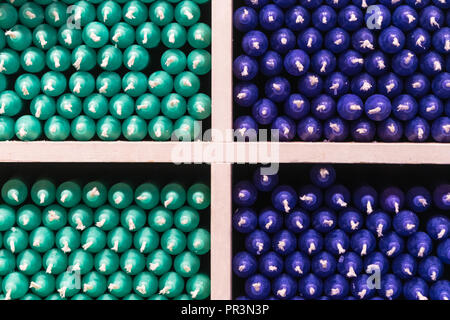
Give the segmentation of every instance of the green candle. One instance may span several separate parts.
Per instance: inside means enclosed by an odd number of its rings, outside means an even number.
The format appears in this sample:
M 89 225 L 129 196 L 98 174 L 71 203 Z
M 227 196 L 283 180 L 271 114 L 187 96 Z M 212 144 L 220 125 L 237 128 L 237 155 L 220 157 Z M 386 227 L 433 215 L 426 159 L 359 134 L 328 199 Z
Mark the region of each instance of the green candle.
M 119 258 L 117 254 L 111 250 L 107 249 L 104 249 L 95 256 L 94 263 L 95 269 L 100 273 L 104 275 L 109 275 L 113 273 L 118 270 L 119 266 Z
M 187 281 L 186 286 L 186 290 L 194 300 L 203 300 L 209 297 L 210 295 L 210 286 L 211 288 L 210 280 L 208 276 L 204 274 L 199 274 L 195 275 Z
M 61 250 L 57 249 L 50 249 L 52 250 L 46 252 L 43 258 L 43 267 L 46 273 L 49 274 L 53 274 L 57 275 L 61 273 L 67 269 L 67 257 Z
M 167 296 L 169 298 L 173 298 L 180 295 L 182 292 L 184 288 L 184 281 L 182 277 L 176 273 L 174 272 L 169 272 L 165 274 L 159 279 L 159 294 Z
M 27 294 L 20 299 L 21 300 L 41 300 L 41 298 L 36 295 L 29 293 Z
M 41 6 L 37 5 L 38 4 L 31 2 L 29 2 L 24 4 L 24 5 L 20 7 L 18 16 L 20 23 L 30 28 L 34 28 L 43 23 L 44 19 L 44 12 Z
M 103 294 L 104 294 L 107 288 L 107 284 L 105 276 L 95 271 L 92 271 L 85 275 L 82 280 L 82 289 L 84 293 L 92 298 L 97 298 Z
M 148 14 L 148 10 L 147 8 L 142 2 L 133 0 L 134 1 L 127 1 L 124 7 L 123 8 L 123 17 L 124 21 L 135 27 L 143 23 L 147 20 Z
M 56 282 L 56 288 L 61 298 L 70 298 L 72 297 L 80 291 L 79 279 L 79 275 L 77 273 L 68 271 L 62 273 L 57 277 Z
M 93 224 L 94 217 L 92 209 L 83 204 L 80 204 L 70 209 L 68 216 L 68 221 L 70 225 L 80 231 L 82 231 L 89 227 Z
M 27 231 L 30 231 L 38 227 L 41 223 L 41 212 L 39 208 L 31 204 L 29 204 L 19 208 L 16 215 L 17 215 L 17 225 L 21 228 Z
M 175 18 L 177 22 L 184 26 L 190 26 L 196 23 L 197 23 L 200 18 L 201 14 L 201 11 L 199 7 L 195 2 L 191 1 L 182 1 L 176 6 L 175 11 Z
M 209 252 L 210 248 L 210 234 L 207 230 L 200 228 L 199 228 L 189 233 L 189 234 L 187 238 L 187 245 L 189 250 L 194 253 L 198 255 L 203 255 Z
M 28 195 L 28 188 L 24 181 L 18 178 L 12 178 L 4 183 L 1 190 L 1 195 L 4 202 L 9 205 L 13 206 L 17 206 L 23 203 L 27 199 Z
M 193 300 L 189 295 L 185 294 L 181 294 L 181 295 L 174 298 L 173 300 Z
M 43 70 L 45 66 L 45 56 L 44 52 L 40 49 L 33 47 L 31 47 L 22 52 L 20 59 L 21 65 L 23 69 L 27 72 L 33 73 L 37 73 Z
M 172 5 L 171 5 L 165 1 L 157 1 L 151 5 L 149 11 L 149 17 L 152 22 L 159 26 L 164 26 L 171 22 L 173 20 L 174 16 L 174 11 Z
M 123 210 L 121 214 L 121 222 L 122 226 L 133 232 L 140 230 L 145 225 L 147 216 L 143 209 L 137 206 L 133 205 L 132 205 Z
M 135 32 L 134 28 L 130 25 L 124 22 L 120 22 L 118 23 L 117 23 L 111 28 L 110 33 L 110 39 L 112 43 L 113 44 L 117 46 L 118 48 L 123 49 L 127 48 L 133 44 L 135 40 Z
M 132 289 L 132 280 L 130 276 L 121 271 L 118 271 L 110 276 L 108 279 L 107 283 L 107 287 L 110 293 L 115 296 L 119 298 L 123 298 L 124 297 L 130 293 Z
M 150 75 L 148 82 L 150 92 L 154 94 L 159 97 L 163 97 L 172 92 L 173 88 L 173 79 L 170 74 L 164 71 L 157 71 Z
M 162 250 L 161 249 L 157 249 L 148 255 L 146 264 L 149 271 L 150 271 L 157 276 L 160 276 L 168 272 L 171 268 L 172 264 L 172 260 L 171 256 Z
M 150 57 L 147 50 L 143 47 L 139 45 L 132 45 L 126 49 L 123 55 L 123 62 L 126 68 L 132 71 L 140 71 L 144 69 L 149 65 L 150 61 Z
M 57 232 L 56 237 L 56 247 L 60 248 L 62 252 L 67 253 L 65 254 L 72 252 L 76 249 L 80 247 L 81 240 L 80 237 L 80 233 L 75 229 L 71 227 L 64 227 Z
M 85 1 L 84 0 L 80 1 L 77 1 L 75 5 L 74 16 L 75 19 L 80 21 L 80 24 L 82 27 L 87 25 L 90 22 L 94 21 L 96 16 L 96 11 L 94 6 L 89 1 Z
M 121 133 L 121 125 L 119 120 L 112 116 L 106 116 L 102 118 L 97 122 L 97 130 L 96 128 L 97 135 L 101 140 L 106 141 L 114 141 L 118 139 L 120 137 Z
M 193 208 L 188 206 L 184 206 L 176 211 L 174 218 L 174 223 L 176 227 L 180 230 L 184 232 L 190 232 L 197 228 L 199 224 L 200 220 L 200 217 L 198 212 Z
M 71 208 L 77 205 L 81 200 L 81 187 L 79 183 L 75 181 L 66 181 L 59 185 L 56 191 L 56 199 L 60 205 L 66 208 Z
M 28 290 L 29 282 L 27 278 L 24 274 L 18 272 L 14 272 L 5 276 L 2 282 L 2 289 L 5 296 L 5 300 L 18 299 L 22 298 L 26 294 Z
M 49 96 L 55 97 L 60 95 L 63 94 L 66 88 L 67 82 L 66 84 L 66 79 L 62 73 L 54 71 L 51 71 L 44 74 L 41 79 L 41 88 L 43 93 Z
M 3 249 L 1 250 L 0 251 L 0 276 L 4 276 L 14 271 L 15 267 L 15 256 L 9 251 Z
M 140 185 L 136 188 L 134 195 L 135 201 L 137 205 L 146 210 L 150 210 L 157 206 L 159 202 L 159 189 L 153 184 L 148 182 Z
M 79 274 L 83 275 L 87 273 L 93 269 L 94 263 L 94 257 L 89 253 L 81 249 L 77 249 L 69 255 L 68 262 L 69 268 L 68 266 L 68 271 L 75 272 Z
M 68 9 L 66 4 L 59 2 L 54 2 L 45 7 L 45 19 L 48 24 L 55 27 L 60 27 L 64 25 L 64 24 L 67 20 L 67 9 Z
M 45 122 L 44 131 L 47 138 L 52 141 L 64 141 L 69 137 L 70 133 L 70 124 L 68 120 L 60 116 L 53 116 L 50 118 Z
M 70 26 L 64 25 L 60 28 L 59 27 L 58 36 L 58 40 L 59 44 L 68 49 L 72 49 L 76 48 L 81 45 L 83 41 L 81 38 L 81 30 L 77 29 L 72 29 L 68 27 Z
M 89 117 L 96 120 L 101 118 L 107 114 L 108 110 L 108 101 L 106 97 L 101 94 L 94 93 L 83 100 L 83 112 Z
M 187 58 L 189 70 L 196 74 L 197 75 L 204 75 L 211 71 L 211 57 L 210 53 L 205 50 L 201 49 L 196 49 L 191 52 Z
M 100 181 L 93 181 L 88 183 L 83 187 L 82 196 L 83 202 L 88 206 L 92 208 L 97 208 L 105 204 L 107 200 L 107 195 L 108 193 L 106 185 Z
M 132 236 L 130 232 L 124 228 L 122 227 L 116 227 L 116 228 L 110 231 L 107 236 L 107 244 L 109 248 L 115 252 L 120 253 L 121 253 L 127 250 L 131 247 L 132 243 Z
M 69 88 L 73 94 L 79 97 L 86 97 L 90 95 L 94 91 L 95 87 L 95 79 L 89 72 L 80 71 L 71 75 L 69 82 Z
M 13 28 L 8 28 L 5 34 L 7 44 L 10 49 L 17 51 L 22 51 L 31 46 L 32 40 L 32 34 L 29 28 L 19 24 L 12 27 Z M 34 29 L 36 33 L 43 29 L 38 27 L 38 28 Z
M 54 99 L 46 95 L 42 94 L 34 98 L 31 102 L 30 107 L 30 111 L 33 116 L 40 120 L 44 120 L 44 121 L 48 119 L 55 114 L 56 110 L 56 104 Z
M 158 288 L 158 278 L 151 273 L 147 272 L 140 272 L 133 280 L 133 288 L 135 293 L 142 297 L 147 298 L 153 295 L 157 292 Z
M 83 294 L 79 294 L 81 293 L 77 294 L 70 299 L 73 300 L 93 300 L 92 298 L 87 295 Z
M 55 46 L 57 41 L 57 34 L 56 29 L 51 26 L 44 24 L 37 26 L 33 31 L 32 38 L 33 44 L 37 47 L 46 51 Z
M 12 118 L 8 117 L 0 116 L 0 141 L 6 141 L 11 140 L 14 136 L 14 121 Z
M 26 249 L 18 255 L 16 263 L 18 271 L 19 269 L 21 273 L 22 273 L 28 276 L 30 276 L 36 273 L 41 269 L 42 265 L 42 259 L 39 253 L 35 251 L 30 249 Z
M 114 1 L 103 1 L 97 8 L 97 20 L 100 21 L 107 26 L 110 27 L 117 23 L 121 20 L 122 14 L 122 9 L 120 5 L 116 2 Z
M 155 23 L 149 22 L 145 22 L 138 27 L 136 31 L 136 42 L 140 45 L 147 49 L 149 49 L 154 48 L 158 46 L 161 40 L 161 32 L 159 28 Z
M 42 125 L 36 117 L 29 115 L 25 115 L 20 117 L 16 120 L 15 127 L 15 133 L 18 138 L 23 141 L 33 141 L 37 139 L 41 136 L 42 132 Z
M 121 79 L 119 75 L 117 73 L 113 72 L 102 72 L 97 78 L 96 83 L 96 87 L 99 92 L 103 95 L 107 97 L 112 97 L 116 95 L 120 92 L 121 88 Z M 106 108 L 105 113 L 106 115 L 107 109 L 107 108 Z
M 95 212 L 94 218 L 95 224 L 95 225 L 104 231 L 109 231 L 116 227 L 119 223 L 119 211 L 115 208 L 111 206 L 107 205 L 106 205 L 99 207 Z
M 123 93 L 120 93 L 116 95 L 109 101 L 109 111 L 111 115 L 117 119 L 123 120 L 129 117 L 133 114 L 134 110 L 134 102 L 132 98 L 128 95 Z
M 191 47 L 198 49 L 204 49 L 210 46 L 211 42 L 211 29 L 207 24 L 203 23 L 197 23 L 189 28 L 187 35 L 187 39 Z
M 107 27 L 103 24 L 97 21 L 88 23 L 83 29 L 82 38 L 85 44 L 92 48 L 100 48 L 104 46 L 108 42 L 109 38 L 109 31 Z
M 21 74 L 16 80 L 14 88 L 16 92 L 19 96 L 22 99 L 27 100 L 31 100 L 35 97 L 40 93 L 40 81 L 38 77 L 32 74 Z
M 37 205 L 42 206 L 48 206 L 54 202 L 56 198 L 56 188 L 53 182 L 47 179 L 39 179 L 32 185 L 30 193 L 32 201 Z
M 128 95 L 132 97 L 138 97 L 144 94 L 147 90 L 147 77 L 141 72 L 132 72 L 134 71 L 126 73 L 122 79 L 122 88 L 124 92 Z
M 55 300 L 53 301 L 60 300 L 68 300 L 64 298 L 61 298 L 60 294 L 56 293 L 55 293 L 53 294 L 52 294 L 45 298 L 45 300 Z
M 97 56 L 97 64 L 103 69 L 107 71 L 114 71 L 118 69 L 122 66 L 123 56 L 122 51 L 116 47 L 115 47 L 111 45 L 107 45 L 100 49 Z
M 54 234 L 49 228 L 41 226 L 36 228 L 32 231 L 30 235 L 29 240 L 30 247 L 40 253 L 42 253 L 46 252 L 52 248 L 54 246 L 55 242 L 55 236 Z M 40 222 L 40 216 L 38 221 Z
M 85 250 L 91 253 L 97 253 L 104 249 L 106 245 L 106 235 L 104 231 L 103 231 L 97 227 L 91 227 L 83 231 L 83 232 L 81 236 L 81 243 L 83 250 Z
M 205 94 L 201 93 L 199 93 L 194 95 L 189 99 L 187 107 L 187 110 L 190 116 L 196 120 L 203 120 L 207 118 L 211 115 L 211 98 Z
M 149 213 L 148 220 L 149 226 L 153 229 L 158 232 L 164 232 L 168 230 L 172 227 L 173 223 L 173 213 L 169 210 L 161 206 L 159 206 L 155 208 Z
M 172 121 L 168 118 L 164 116 L 158 116 L 151 120 L 148 127 L 149 134 L 152 139 L 156 141 L 167 141 L 171 138 L 173 130 L 173 125 Z
M 196 139 L 200 136 L 201 132 L 201 123 L 195 120 L 190 116 L 183 116 L 176 121 L 174 125 L 173 135 L 180 141 L 191 141 Z
M 95 135 L 96 127 L 96 125 L 93 119 L 87 116 L 82 115 L 77 117 L 71 122 L 71 134 L 74 139 L 78 141 L 88 141 L 92 139 Z
M 183 47 L 186 43 L 187 39 L 187 35 L 186 30 L 184 27 L 177 23 L 171 23 L 167 25 L 166 25 L 161 32 L 161 38 L 162 42 L 166 47 L 171 48 L 179 48 Z
M 63 72 L 69 69 L 71 65 L 71 54 L 69 50 L 61 46 L 56 46 L 47 51 L 46 58 L 46 64 L 51 70 Z
M 169 49 L 162 54 L 161 59 L 161 65 L 164 71 L 168 72 L 169 74 L 174 75 L 178 74 L 185 70 L 187 63 L 186 55 L 180 50 L 178 49 Z
M 85 45 L 82 45 L 78 46 L 72 51 L 71 62 L 74 68 L 78 71 L 88 71 L 95 67 L 96 63 L 96 52 L 90 47 Z
M 170 300 L 166 297 L 158 294 L 155 294 L 148 298 L 148 300 Z
M 0 93 L 0 115 L 2 115 L 12 117 L 18 114 L 22 109 L 22 101 L 15 91 L 7 90 Z
M 174 261 L 174 268 L 177 273 L 186 278 L 191 277 L 197 273 L 199 271 L 200 267 L 200 258 L 196 255 L 188 251 L 185 251 L 176 257 Z
M 186 201 L 186 192 L 184 188 L 180 184 L 176 183 L 170 183 L 165 186 L 161 191 L 160 199 L 162 204 L 167 208 L 171 210 L 176 210 L 183 206 Z
M 58 98 L 56 105 L 56 109 L 59 115 L 67 119 L 72 119 L 76 117 L 81 113 L 82 107 L 82 103 L 80 99 L 76 96 L 70 93 L 66 93 Z
M 15 213 L 14 209 L 13 209 L 7 205 L 1 203 L 0 208 L 0 232 L 2 232 L 6 231 L 10 229 L 14 226 L 15 222 Z
M 187 200 L 189 205 L 198 210 L 203 210 L 209 207 L 211 198 L 210 192 L 210 188 L 206 185 L 201 183 L 198 183 L 193 185 L 188 189 L 187 196 Z
M 97 300 L 118 300 L 118 298 L 110 294 L 104 294 L 97 298 Z
M 0 6 L 0 28 L 5 29 L 9 29 L 15 25 L 16 25 L 18 18 L 18 13 L 16 9 L 11 5 L 6 3 L 1 3 Z
M 159 236 L 157 232 L 156 232 L 152 229 L 148 227 L 145 227 L 141 229 L 134 235 L 133 239 L 133 243 L 134 247 L 144 254 L 147 254 L 155 250 L 159 245 Z
M 18 70 L 20 66 L 20 62 L 19 55 L 14 51 L 10 49 L 4 48 L 0 53 L 0 62 L 3 66 L 1 69 L 0 73 L 2 73 L 8 75 L 15 74 Z
M 118 209 L 123 209 L 129 206 L 133 202 L 134 198 L 134 191 L 132 187 L 127 183 L 120 182 L 120 183 L 115 184 L 109 189 L 108 194 L 108 200 L 110 204 Z
M 129 249 L 122 254 L 120 258 L 120 266 L 122 270 L 123 271 L 130 275 L 136 275 L 141 272 L 145 269 L 145 259 L 144 257 L 138 250 L 134 249 Z
M 177 119 L 181 117 L 181 116 L 185 114 L 187 107 L 186 100 L 180 95 L 176 93 L 174 93 L 167 95 L 161 102 L 161 112 L 167 117 L 171 119 Z
M 175 78 L 174 83 L 174 87 L 175 91 L 185 97 L 189 97 L 195 94 L 199 91 L 200 87 L 200 80 L 194 73 L 187 71 L 180 74 Z
M 55 291 L 56 285 L 55 277 L 42 271 L 33 275 L 30 282 L 30 287 L 32 292 L 38 296 L 42 298 L 44 298 L 48 296 Z
M 186 247 L 186 237 L 184 233 L 177 229 L 170 229 L 163 233 L 161 237 L 161 246 L 164 251 L 171 255 L 177 255 L 184 251 Z

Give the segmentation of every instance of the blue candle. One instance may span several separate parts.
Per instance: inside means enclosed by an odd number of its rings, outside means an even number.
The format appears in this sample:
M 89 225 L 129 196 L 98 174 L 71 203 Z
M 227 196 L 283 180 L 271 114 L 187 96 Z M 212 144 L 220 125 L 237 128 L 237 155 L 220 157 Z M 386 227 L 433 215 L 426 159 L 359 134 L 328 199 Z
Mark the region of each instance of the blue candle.
M 390 232 L 380 239 L 379 244 L 380 251 L 389 257 L 396 257 L 402 253 L 404 249 L 405 245 L 404 244 L 404 240 L 394 232 Z
M 310 262 L 309 258 L 305 254 L 298 251 L 295 251 L 285 259 L 285 269 L 287 273 L 291 276 L 295 278 L 299 278 L 310 272 Z
M 372 233 L 368 231 L 363 229 L 358 231 L 352 235 L 351 240 L 351 247 L 353 251 L 361 255 L 361 256 L 365 256 L 370 254 L 375 250 L 376 244 L 376 240 Z
M 274 235 L 272 238 L 272 244 L 273 250 L 281 255 L 285 256 L 290 254 L 296 250 L 297 246 L 297 240 L 294 234 L 291 232 L 287 230 L 282 230 Z
M 248 233 L 252 232 L 256 229 L 257 225 L 257 217 L 256 212 L 249 208 L 241 208 L 236 210 L 236 211 L 233 215 L 233 228 L 239 232 L 242 233 Z
M 337 269 L 339 273 L 349 279 L 354 278 L 356 278 L 363 270 L 363 262 L 359 255 L 353 252 L 349 252 L 339 257 L 338 263 L 337 265 Z
M 323 197 L 322 192 L 318 187 L 311 185 L 305 185 L 298 190 L 299 200 L 299 206 L 306 210 L 311 211 L 313 211 L 319 208 L 322 204 Z
M 322 280 L 312 273 L 310 273 L 300 279 L 298 285 L 298 289 L 301 295 L 307 300 L 319 298 L 322 294 L 323 290 L 323 285 Z
M 434 240 L 443 240 L 447 238 L 449 234 L 450 228 L 450 220 L 448 217 L 441 215 L 437 216 L 435 216 L 428 220 L 426 227 L 426 231 L 429 236 Z
M 343 210 L 339 215 L 338 222 L 338 226 L 347 233 L 350 234 L 362 228 L 364 220 L 361 214 L 353 209 L 349 209 Z
M 280 231 L 283 226 L 283 218 L 279 212 L 271 208 L 267 208 L 262 210 L 259 214 L 258 218 L 258 222 L 259 228 L 270 234 Z
M 323 246 L 323 239 L 321 235 L 316 231 L 312 229 L 308 229 L 308 230 L 301 234 L 298 240 L 298 247 L 300 250 L 308 255 L 312 255 L 316 253 L 321 251 Z
M 283 271 L 284 265 L 284 261 L 282 257 L 278 254 L 275 252 L 271 251 L 261 256 L 259 260 L 259 272 L 265 276 L 265 277 L 272 278 L 278 277 Z
M 247 278 L 252 275 L 256 273 L 258 265 L 258 263 L 255 257 L 250 254 L 246 252 L 239 252 L 234 256 L 233 261 L 233 270 L 234 274 L 241 278 Z

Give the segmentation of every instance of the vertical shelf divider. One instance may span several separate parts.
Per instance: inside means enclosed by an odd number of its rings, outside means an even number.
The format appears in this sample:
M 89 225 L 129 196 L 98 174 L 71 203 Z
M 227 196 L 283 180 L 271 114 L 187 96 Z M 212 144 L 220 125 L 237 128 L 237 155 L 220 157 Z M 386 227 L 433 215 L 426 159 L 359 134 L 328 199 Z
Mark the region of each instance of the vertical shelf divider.
M 231 132 L 232 126 L 232 76 L 231 72 L 232 64 L 232 26 L 233 0 L 211 0 L 212 10 L 212 141 L 217 147 L 225 149 L 227 139 Z M 232 164 L 224 160 L 211 163 L 211 300 L 232 300 L 232 272 L 231 268 L 232 254 L 232 228 L 231 224 L 232 204 L 231 200 Z

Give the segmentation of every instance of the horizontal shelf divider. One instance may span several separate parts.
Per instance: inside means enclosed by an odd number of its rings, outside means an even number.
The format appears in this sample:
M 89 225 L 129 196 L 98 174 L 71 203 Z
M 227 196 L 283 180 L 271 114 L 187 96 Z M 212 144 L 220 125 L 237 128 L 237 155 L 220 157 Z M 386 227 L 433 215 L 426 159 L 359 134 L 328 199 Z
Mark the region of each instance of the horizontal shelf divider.
M 450 164 L 450 145 L 434 143 L 417 144 L 407 143 L 310 143 L 300 142 L 278 143 L 252 142 L 248 143 L 238 142 L 84 142 L 14 142 L 0 142 L 0 162 L 65 162 L 144 163 L 151 162 L 197 164 L 208 163 L 309 163 L 321 162 L 326 163 L 350 163 L 423 164 Z

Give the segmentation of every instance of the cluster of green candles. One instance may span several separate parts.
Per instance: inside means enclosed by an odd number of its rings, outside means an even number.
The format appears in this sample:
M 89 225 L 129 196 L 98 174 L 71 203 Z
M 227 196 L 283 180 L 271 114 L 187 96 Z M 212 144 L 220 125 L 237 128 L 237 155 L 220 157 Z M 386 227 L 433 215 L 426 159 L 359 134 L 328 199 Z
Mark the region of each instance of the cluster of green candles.
M 96 140 L 113 141 L 123 138 L 132 141 L 140 141 L 149 138 L 156 141 L 166 141 L 174 138 L 180 140 L 194 140 L 200 133 L 202 120 L 209 118 L 211 111 L 211 100 L 208 95 L 200 92 L 202 77 L 211 71 L 211 56 L 208 50 L 211 43 L 211 27 L 200 21 L 203 6 L 210 0 L 144 0 L 138 1 L 114 0 L 63 1 L 43 0 L 28 1 L 22 0 L 8 0 L 0 5 L 0 141 L 15 139 L 26 141 L 38 140 L 44 136 L 51 141 L 63 141 L 71 138 L 80 141 Z
M 154 183 L 144 183 L 135 188 L 129 183 L 108 184 L 101 181 L 93 181 L 83 185 L 77 180 L 66 181 L 57 186 L 49 179 L 40 179 L 29 185 L 18 177 L 5 181 L 1 188 L 0 223 L 0 299 L 21 299 L 25 300 L 42 299 L 52 300 L 61 299 L 86 300 L 93 299 L 105 300 L 124 299 L 132 300 L 205 299 L 210 296 L 210 278 L 200 270 L 200 257 L 210 251 L 210 233 L 200 226 L 200 211 L 207 210 L 210 204 L 210 189 L 200 182 L 185 189 L 181 184 L 171 183 L 159 189 Z

